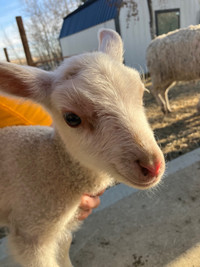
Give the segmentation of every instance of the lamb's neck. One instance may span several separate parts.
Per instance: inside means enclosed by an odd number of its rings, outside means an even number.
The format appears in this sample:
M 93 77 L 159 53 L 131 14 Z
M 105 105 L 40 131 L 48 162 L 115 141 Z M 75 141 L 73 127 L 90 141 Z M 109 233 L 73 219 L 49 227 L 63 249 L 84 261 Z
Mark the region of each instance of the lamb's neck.
M 111 186 L 114 182 L 114 181 L 107 173 L 103 172 L 98 172 L 88 168 L 84 166 L 79 162 L 73 158 L 67 150 L 66 146 L 63 142 L 57 131 L 55 129 L 53 136 L 53 143 L 55 144 L 55 148 L 57 156 L 58 157 L 62 167 L 64 168 L 63 170 L 69 178 L 68 182 L 71 182 L 70 187 L 75 187 L 76 192 L 82 194 L 82 193 L 86 193 L 95 194 L 109 186 Z

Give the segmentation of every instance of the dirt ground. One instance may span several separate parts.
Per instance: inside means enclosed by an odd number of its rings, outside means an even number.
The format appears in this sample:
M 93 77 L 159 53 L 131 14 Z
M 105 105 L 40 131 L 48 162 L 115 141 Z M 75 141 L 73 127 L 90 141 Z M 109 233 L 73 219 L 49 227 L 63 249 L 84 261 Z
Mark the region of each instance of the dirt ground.
M 169 96 L 170 102 L 173 112 L 164 116 L 151 94 L 145 93 L 144 98 L 144 102 L 148 119 L 152 128 L 154 131 L 157 140 L 161 148 L 165 155 L 167 160 L 170 160 L 175 158 L 196 148 L 200 147 L 200 116 L 197 112 L 196 106 L 199 100 L 200 96 L 200 81 L 194 82 L 182 82 L 177 84 L 169 90 Z M 146 82 L 146 87 L 150 88 L 151 84 L 148 78 Z

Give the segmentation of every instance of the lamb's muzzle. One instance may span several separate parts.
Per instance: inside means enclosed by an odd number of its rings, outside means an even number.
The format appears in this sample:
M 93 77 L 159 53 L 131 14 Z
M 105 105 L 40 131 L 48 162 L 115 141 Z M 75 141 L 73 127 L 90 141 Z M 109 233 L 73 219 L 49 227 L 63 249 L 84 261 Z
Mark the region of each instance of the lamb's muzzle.
M 134 165 L 133 166 L 134 172 L 136 172 L 137 173 L 136 178 L 134 177 L 135 178 L 128 180 L 133 184 L 131 185 L 137 188 L 144 189 L 145 189 L 149 188 L 158 184 L 163 174 L 165 169 L 165 165 L 163 159 L 160 159 L 160 161 L 157 160 L 151 164 L 149 163 L 143 163 L 143 162 L 139 160 L 135 161 Z

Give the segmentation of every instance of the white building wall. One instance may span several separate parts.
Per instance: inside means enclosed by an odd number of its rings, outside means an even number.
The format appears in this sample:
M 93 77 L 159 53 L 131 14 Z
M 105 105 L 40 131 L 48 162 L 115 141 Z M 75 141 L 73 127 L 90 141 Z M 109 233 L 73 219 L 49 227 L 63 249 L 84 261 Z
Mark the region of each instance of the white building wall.
M 179 8 L 180 10 L 180 27 L 182 28 L 187 27 L 190 25 L 195 25 L 200 23 L 200 1 L 198 0 L 153 0 L 153 7 L 154 11 L 158 10 L 173 9 Z
M 151 40 L 149 24 L 149 13 L 147 4 L 147 0 L 135 0 L 138 4 L 138 17 L 132 17 L 129 23 L 129 25 L 127 28 L 127 9 L 125 6 L 120 12 L 120 24 L 121 34 L 124 42 L 125 52 L 124 56 L 126 65 L 133 67 L 137 69 L 141 72 L 147 72 L 146 61 L 146 50 Z M 180 10 L 180 28 L 186 27 L 192 24 L 200 24 L 200 0 L 153 0 L 153 15 L 155 15 L 155 11 L 158 10 L 172 9 L 179 8 Z M 154 21 L 155 24 L 155 18 Z
M 127 15 L 128 9 L 125 7 L 121 9 L 119 18 L 120 22 L 120 26 L 121 34 L 124 44 L 125 53 L 124 56 L 125 60 L 125 64 L 138 70 L 142 72 L 146 72 L 145 52 L 147 47 L 151 40 L 150 34 L 149 21 L 149 17 L 148 8 L 145 0 L 138 0 L 138 17 L 132 17 L 127 25 Z
M 97 33 L 99 29 L 104 28 L 110 28 L 114 30 L 115 30 L 115 25 L 114 20 L 110 20 L 106 22 L 87 29 L 85 30 L 60 39 L 60 41 L 63 57 L 71 56 L 74 55 L 86 52 L 93 51 L 98 49 L 98 44 Z

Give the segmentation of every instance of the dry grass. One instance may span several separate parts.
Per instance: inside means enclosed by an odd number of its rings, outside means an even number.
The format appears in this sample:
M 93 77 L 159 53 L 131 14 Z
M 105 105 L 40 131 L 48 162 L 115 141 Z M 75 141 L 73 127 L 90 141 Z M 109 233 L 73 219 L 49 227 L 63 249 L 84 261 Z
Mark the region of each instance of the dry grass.
M 170 90 L 169 95 L 170 102 L 173 112 L 170 114 L 164 116 L 151 94 L 146 93 L 144 99 L 146 110 L 147 115 L 150 123 L 154 131 L 159 144 L 161 146 L 162 150 L 166 156 L 166 159 L 169 160 L 173 159 L 179 156 L 196 148 L 200 147 L 200 114 L 197 114 L 196 106 L 198 102 L 200 95 L 200 81 L 196 82 L 188 82 L 180 83 L 175 86 Z M 150 85 L 150 82 L 147 80 L 148 83 L 146 85 L 147 89 Z

